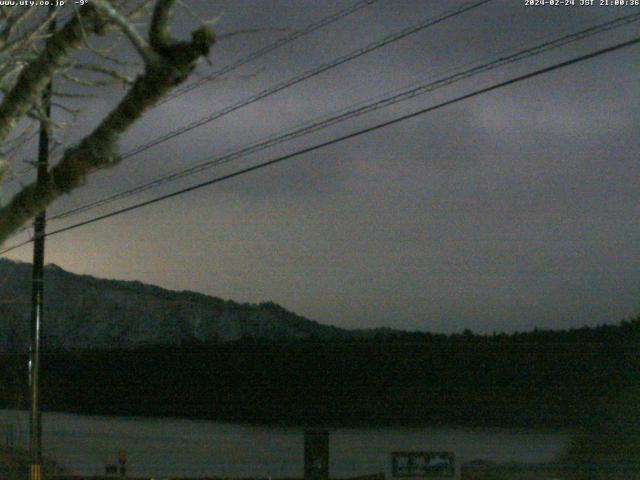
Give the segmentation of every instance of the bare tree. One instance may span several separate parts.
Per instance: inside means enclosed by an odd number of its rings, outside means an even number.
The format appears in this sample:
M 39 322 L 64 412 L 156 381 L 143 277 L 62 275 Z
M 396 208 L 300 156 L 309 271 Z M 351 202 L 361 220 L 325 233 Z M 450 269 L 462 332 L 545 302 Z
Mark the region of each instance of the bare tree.
M 75 8 L 72 16 L 51 34 L 47 30 L 55 15 L 42 15 L 43 7 L 31 7 L 0 7 L 0 85 L 3 95 L 0 105 L 0 147 L 5 155 L 14 145 L 27 140 L 30 134 L 23 121 L 29 118 L 47 121 L 42 106 L 42 96 L 53 77 L 58 75 L 70 81 L 98 86 L 117 81 L 127 86 L 127 91 L 117 105 L 99 123 L 95 129 L 74 146 L 64 150 L 60 161 L 49 170 L 46 182 L 41 185 L 34 183 L 23 186 L 9 202 L 0 208 L 0 244 L 59 197 L 81 186 L 92 171 L 117 164 L 121 160 L 118 151 L 118 138 L 150 107 L 165 96 L 174 87 L 185 81 L 201 59 L 206 57 L 215 40 L 213 32 L 204 25 L 192 31 L 190 40 L 177 40 L 170 33 L 170 23 L 177 0 L 146 0 L 131 7 L 131 3 L 118 0 L 92 0 L 85 5 Z M 141 59 L 142 71 L 133 79 L 128 78 L 126 65 L 89 44 L 90 36 L 104 36 L 112 32 L 120 34 L 133 46 Z M 100 61 L 92 63 L 74 61 L 74 55 L 87 50 L 96 53 Z M 75 75 L 74 71 L 93 72 L 94 78 L 87 81 Z M 0 157 L 0 178 L 7 173 L 8 162 Z M 143 36 L 136 21 L 146 20 L 147 34 Z

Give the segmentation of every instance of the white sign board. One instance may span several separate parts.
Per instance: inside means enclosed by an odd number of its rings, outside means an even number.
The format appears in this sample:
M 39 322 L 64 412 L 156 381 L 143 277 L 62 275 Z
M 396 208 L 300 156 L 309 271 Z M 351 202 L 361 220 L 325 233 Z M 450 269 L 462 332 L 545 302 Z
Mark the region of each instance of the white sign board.
M 392 466 L 392 477 L 397 478 L 440 478 L 453 477 L 455 474 L 455 461 L 453 452 L 393 452 L 391 456 Z

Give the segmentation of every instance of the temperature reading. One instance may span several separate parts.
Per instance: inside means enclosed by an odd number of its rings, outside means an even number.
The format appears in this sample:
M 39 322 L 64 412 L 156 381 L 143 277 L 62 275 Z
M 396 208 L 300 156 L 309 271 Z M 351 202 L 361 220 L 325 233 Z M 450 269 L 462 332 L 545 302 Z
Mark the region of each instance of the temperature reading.
M 88 2 L 88 0 L 78 0 L 74 2 L 75 4 L 79 5 L 83 6 L 81 5 L 86 5 Z

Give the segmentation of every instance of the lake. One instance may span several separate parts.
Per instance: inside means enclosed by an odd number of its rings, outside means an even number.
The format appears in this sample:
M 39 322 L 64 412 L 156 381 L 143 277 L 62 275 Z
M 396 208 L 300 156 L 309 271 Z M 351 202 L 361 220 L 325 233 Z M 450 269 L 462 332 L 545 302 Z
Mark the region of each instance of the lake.
M 104 474 L 106 464 L 118 464 L 118 450 L 126 451 L 128 475 L 153 476 L 226 476 L 303 477 L 303 428 L 275 428 L 199 420 L 93 416 L 58 413 L 43 413 L 43 452 L 71 473 L 85 475 Z M 328 428 L 330 435 L 330 477 L 346 477 L 383 471 L 390 477 L 390 454 L 395 451 L 449 451 L 454 453 L 457 472 L 462 463 L 477 459 L 505 462 L 537 463 L 550 461 L 566 447 L 571 437 L 569 432 L 535 430 L 389 427 L 385 428 Z M 0 441 L 22 446 L 28 445 L 28 411 L 0 410 Z

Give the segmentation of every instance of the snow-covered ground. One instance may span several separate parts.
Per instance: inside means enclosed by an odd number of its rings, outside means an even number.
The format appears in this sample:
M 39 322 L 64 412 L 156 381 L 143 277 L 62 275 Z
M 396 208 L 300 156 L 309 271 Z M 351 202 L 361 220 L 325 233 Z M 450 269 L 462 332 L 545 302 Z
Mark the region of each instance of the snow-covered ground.
M 43 418 L 43 451 L 71 473 L 90 475 L 104 473 L 106 464 L 118 464 L 118 451 L 126 451 L 128 474 L 150 476 L 190 476 L 223 475 L 228 476 L 303 477 L 303 430 L 294 428 L 268 428 L 217 422 L 180 419 L 155 419 L 74 415 L 58 413 L 44 413 Z M 457 470 L 462 463 L 476 459 L 484 459 L 500 462 L 544 462 L 552 460 L 567 444 L 571 435 L 565 432 L 517 431 L 502 429 L 394 428 L 330 429 L 330 477 L 345 477 L 368 473 L 385 472 L 390 479 L 390 454 L 395 451 L 454 451 Z M 25 411 L 0 410 L 0 425 L 12 425 L 15 443 L 27 446 L 28 415 Z M 11 436 L 3 434 L 2 441 Z

